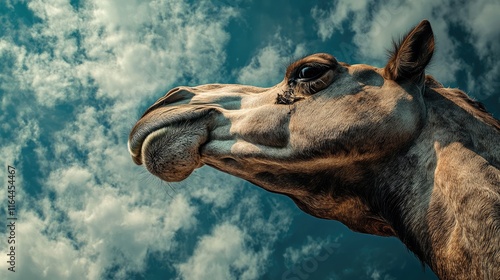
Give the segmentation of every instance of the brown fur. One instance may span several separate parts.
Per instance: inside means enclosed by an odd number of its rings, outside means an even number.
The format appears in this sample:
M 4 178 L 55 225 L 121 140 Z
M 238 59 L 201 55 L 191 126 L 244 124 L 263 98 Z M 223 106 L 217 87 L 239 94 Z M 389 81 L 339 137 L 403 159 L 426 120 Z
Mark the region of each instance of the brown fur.
M 423 71 L 433 55 L 434 39 L 430 23 L 424 20 L 405 36 L 395 47 L 386 66 L 381 68 L 360 64 L 354 65 L 338 62 L 329 54 L 310 55 L 293 63 L 287 68 L 283 81 L 270 89 L 249 86 L 212 84 L 195 87 L 180 87 L 172 90 L 150 107 L 133 128 L 129 140 L 130 153 L 137 164 L 144 164 L 150 172 L 166 181 L 181 181 L 202 164 L 206 164 L 249 181 L 269 191 L 289 196 L 303 211 L 321 218 L 339 220 L 353 230 L 383 236 L 396 236 L 442 279 L 500 279 L 500 123 L 489 114 L 480 103 L 473 101 L 463 91 L 445 88 Z
M 441 95 L 450 100 L 455 104 L 462 108 L 475 117 L 480 119 L 484 122 L 500 130 L 500 121 L 496 119 L 487 111 L 483 104 L 479 102 L 472 99 L 468 96 L 462 91 L 458 89 L 449 88 L 447 89 L 443 87 L 443 85 L 438 82 L 431 76 L 427 74 L 425 83 L 427 87 L 428 87 L 438 91 Z

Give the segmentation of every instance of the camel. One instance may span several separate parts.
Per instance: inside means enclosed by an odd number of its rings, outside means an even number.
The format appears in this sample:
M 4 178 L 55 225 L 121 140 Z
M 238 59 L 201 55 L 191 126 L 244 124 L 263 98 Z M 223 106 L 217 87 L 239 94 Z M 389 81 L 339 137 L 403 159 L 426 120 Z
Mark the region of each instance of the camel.
M 269 191 L 290 197 L 300 209 L 316 217 L 340 221 L 354 231 L 382 236 L 396 236 L 441 279 L 500 279 L 500 123 L 477 102 L 458 89 L 446 88 L 424 71 L 434 52 L 434 36 L 430 23 L 424 19 L 395 45 L 384 68 L 361 64 L 351 65 L 338 61 L 331 54 L 321 53 L 302 58 L 287 67 L 283 81 L 270 88 L 225 84 L 210 84 L 193 87 L 178 87 L 171 90 L 152 105 L 136 123 L 129 136 L 129 151 L 136 164 L 144 164 L 150 173 L 168 182 L 180 181 L 188 177 L 194 169 L 207 165 L 244 179 Z

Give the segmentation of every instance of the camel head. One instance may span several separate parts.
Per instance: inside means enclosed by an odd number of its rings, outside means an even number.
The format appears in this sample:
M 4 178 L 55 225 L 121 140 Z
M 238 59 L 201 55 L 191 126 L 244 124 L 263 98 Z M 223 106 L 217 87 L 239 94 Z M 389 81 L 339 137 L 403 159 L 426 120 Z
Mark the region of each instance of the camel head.
M 365 206 L 351 195 L 378 165 L 408 146 L 419 134 L 426 117 L 426 109 L 422 98 L 425 77 L 424 70 L 433 55 L 434 39 L 429 21 L 423 21 L 396 45 L 384 69 L 362 64 L 350 65 L 338 61 L 332 55 L 324 53 L 314 54 L 298 60 L 284 69 L 284 79 L 274 87 L 264 88 L 242 85 L 211 84 L 192 87 L 178 87 L 171 90 L 148 109 L 133 128 L 129 138 L 129 150 L 135 163 L 144 164 L 149 172 L 168 182 L 180 181 L 188 177 L 193 170 L 205 164 L 249 181 L 267 190 L 290 196 L 301 209 L 317 217 L 341 220 L 355 230 L 390 236 L 393 231 L 383 223 L 374 225 L 375 229 L 367 229 L 358 224 L 367 221 L 352 222 L 352 215 L 365 216 L 369 215 Z
M 500 122 L 492 117 L 481 104 L 472 100 L 460 90 L 446 88 L 424 73 L 434 51 L 434 36 L 429 22 L 424 20 L 408 33 L 394 48 L 385 67 L 379 68 L 364 64 L 348 65 L 325 53 L 315 54 L 298 60 L 284 69 L 284 79 L 274 87 L 264 88 L 241 85 L 208 84 L 195 87 L 174 88 L 148 108 L 129 134 L 129 150 L 135 163 L 144 164 L 148 171 L 166 181 L 180 181 L 186 178 L 197 168 L 205 164 L 249 181 L 269 191 L 289 196 L 304 211 L 317 217 L 337 220 L 356 231 L 385 236 L 397 236 L 423 261 L 430 265 L 441 279 L 498 279 L 499 269 L 500 220 L 498 214 L 500 202 L 500 150 L 497 144 L 500 138 Z

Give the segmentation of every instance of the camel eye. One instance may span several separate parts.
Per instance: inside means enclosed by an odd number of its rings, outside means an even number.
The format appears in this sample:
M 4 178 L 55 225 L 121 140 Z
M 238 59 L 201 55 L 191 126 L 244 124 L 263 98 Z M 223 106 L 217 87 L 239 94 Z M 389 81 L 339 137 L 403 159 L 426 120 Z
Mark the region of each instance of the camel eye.
M 298 75 L 298 79 L 305 82 L 306 81 L 310 81 L 318 78 L 322 76 L 328 69 L 328 67 L 324 66 L 304 66 L 299 70 Z

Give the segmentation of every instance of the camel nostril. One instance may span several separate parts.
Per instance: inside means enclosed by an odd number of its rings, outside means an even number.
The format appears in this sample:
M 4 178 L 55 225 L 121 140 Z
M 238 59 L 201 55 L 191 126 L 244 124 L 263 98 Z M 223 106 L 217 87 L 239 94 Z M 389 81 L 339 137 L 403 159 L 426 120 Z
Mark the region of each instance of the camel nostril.
M 223 163 L 224 164 L 228 166 L 234 166 L 238 165 L 238 163 L 234 158 L 228 157 L 226 157 L 221 159 Z
M 164 103 L 170 104 L 183 100 L 191 100 L 195 95 L 194 93 L 190 91 L 188 87 L 178 87 L 171 90 L 162 98 L 161 98 Z
M 162 97 L 157 100 L 154 104 L 147 109 L 141 118 L 148 114 L 156 109 L 166 106 L 170 106 L 182 104 L 187 104 L 195 95 L 194 93 L 188 90 L 188 88 L 179 87 L 171 90 L 166 94 Z

